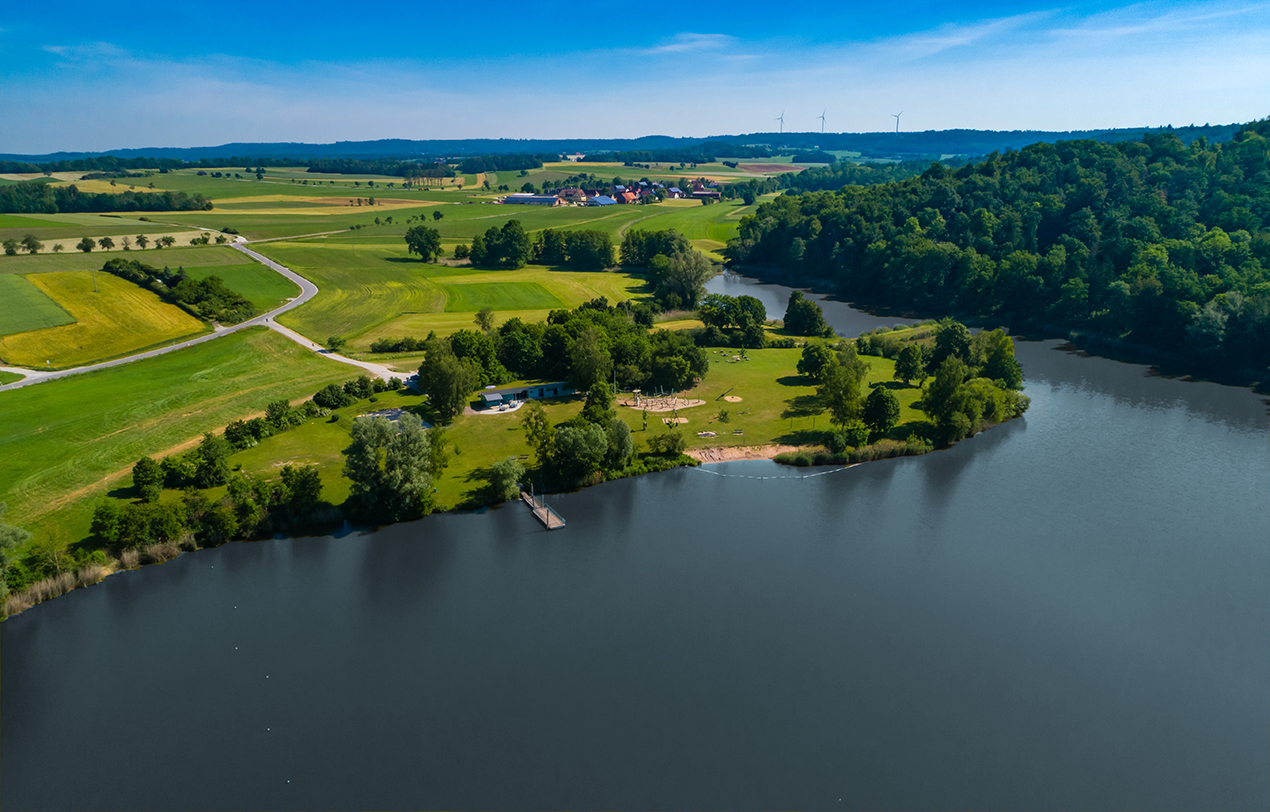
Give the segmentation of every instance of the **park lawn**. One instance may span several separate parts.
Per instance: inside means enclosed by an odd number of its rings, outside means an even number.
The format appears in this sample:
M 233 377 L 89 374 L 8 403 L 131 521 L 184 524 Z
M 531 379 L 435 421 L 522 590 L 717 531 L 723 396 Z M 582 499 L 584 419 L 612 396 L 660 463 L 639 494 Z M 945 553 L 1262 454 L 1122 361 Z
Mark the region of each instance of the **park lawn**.
M 154 267 L 183 267 L 187 268 L 241 264 L 248 261 L 244 254 L 224 246 L 175 246 L 169 249 L 134 249 L 121 258 L 139 261 Z M 13 257 L 0 257 L 0 274 L 20 274 L 43 273 L 53 271 L 89 271 L 100 270 L 108 259 L 100 256 L 100 252 L 86 253 L 71 250 L 53 254 L 46 243 L 46 250 L 36 255 L 23 254 Z M 117 250 L 109 258 L 120 257 Z
M 42 536 L 55 534 L 72 541 L 86 537 L 95 500 L 111 487 L 111 475 L 130 467 L 140 456 L 157 454 L 238 419 L 261 412 L 270 400 L 307 398 L 327 384 L 352 379 L 359 370 L 325 359 L 264 328 L 250 328 L 198 346 L 117 367 L 0 393 L 0 407 L 5 417 L 5 429 L 0 435 L 0 500 L 9 502 L 8 519 Z
M 15 275 L 0 275 L 0 301 L 5 303 L 0 309 L 0 336 L 4 336 L 33 331 L 74 323 L 75 319 L 44 292 L 23 277 Z
M 199 280 L 218 275 L 229 289 L 246 297 L 259 312 L 266 312 L 284 304 L 287 299 L 300 295 L 300 288 L 287 278 L 263 265 L 252 262 L 247 264 L 216 266 L 190 267 L 185 269 L 188 276 Z M 240 254 L 234 252 L 238 257 L 246 259 Z
M 457 283 L 439 282 L 446 294 L 446 312 L 474 312 L 487 308 L 498 310 L 550 309 L 564 307 L 565 303 L 537 282 L 522 281 L 471 282 L 458 280 Z
M 15 367 L 66 368 L 114 358 L 204 332 L 208 326 L 180 308 L 162 301 L 155 293 L 109 273 L 51 272 L 28 277 L 29 281 L 61 306 L 75 319 L 74 323 L 0 338 L 0 359 Z M 94 293 L 94 276 L 99 292 Z

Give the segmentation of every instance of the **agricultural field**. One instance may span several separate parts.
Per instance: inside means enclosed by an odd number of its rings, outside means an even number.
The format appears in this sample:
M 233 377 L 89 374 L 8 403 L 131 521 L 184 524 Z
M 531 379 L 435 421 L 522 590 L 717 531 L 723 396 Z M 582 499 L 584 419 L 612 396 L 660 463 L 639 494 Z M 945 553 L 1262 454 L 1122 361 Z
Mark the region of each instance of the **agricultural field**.
M 0 336 L 5 336 L 45 329 L 73 323 L 75 319 L 44 292 L 23 277 L 9 274 L 0 276 L 0 300 L 5 304 L 0 310 Z
M 176 306 L 164 302 L 153 292 L 107 273 L 50 272 L 22 277 L 71 315 L 74 323 L 0 337 L 0 358 L 8 365 L 24 367 L 63 368 L 82 365 L 125 355 L 168 342 L 198 334 L 208 329 L 205 324 Z
M 0 492 L 11 508 L 6 517 L 45 537 L 52 533 L 71 541 L 86 537 L 94 501 L 122 478 L 141 455 L 154 455 L 195 440 L 205 431 L 220 429 L 230 421 L 262 412 L 267 402 L 283 398 L 294 401 L 308 397 L 327 384 L 355 378 L 355 368 L 329 361 L 266 329 L 252 328 L 185 350 L 113 368 L 1 393 L 6 430 L 0 433 Z
M 55 244 L 61 243 L 67 252 L 75 251 L 74 246 L 84 235 L 98 240 L 101 236 L 110 236 L 118 242 L 121 236 L 133 236 L 144 233 L 148 236 L 171 234 L 183 244 L 195 233 L 191 230 L 188 235 L 181 235 L 182 227 L 164 222 L 144 221 L 128 215 L 76 214 L 50 214 L 24 215 L 2 214 L 0 218 L 0 241 L 11 239 L 20 240 L 27 234 L 32 234 L 45 243 L 45 251 L 52 252 Z
M 186 275 L 199 280 L 212 276 L 219 276 L 228 288 L 246 297 L 260 313 L 266 312 L 283 304 L 289 299 L 299 295 L 300 290 L 293 282 L 262 265 L 253 262 L 249 264 L 185 267 Z M 247 259 L 243 255 L 238 254 L 240 259 Z
M 187 268 L 234 265 L 250 260 L 243 254 L 227 247 L 175 246 L 169 249 L 132 250 L 121 258 L 140 261 L 154 267 L 183 267 Z M 105 257 L 98 251 L 87 253 L 76 251 L 53 253 L 46 252 L 33 255 L 22 254 L 12 257 L 0 256 L 0 274 L 33 274 L 57 271 L 87 271 L 100 270 L 108 259 L 118 257 L 117 252 Z

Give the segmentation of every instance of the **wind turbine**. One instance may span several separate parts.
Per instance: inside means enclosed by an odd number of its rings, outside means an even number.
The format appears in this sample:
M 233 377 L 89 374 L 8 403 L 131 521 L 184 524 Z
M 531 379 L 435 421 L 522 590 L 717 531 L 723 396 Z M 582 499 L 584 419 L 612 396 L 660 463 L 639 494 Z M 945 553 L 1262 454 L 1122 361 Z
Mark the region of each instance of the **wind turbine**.
M 899 112 L 901 113 L 896 114 L 892 114 L 895 119 L 896 117 L 896 133 L 899 134 L 899 129 L 900 117 L 903 113 L 903 111 Z
M 783 118 L 784 112 L 783 109 L 781 115 L 777 119 L 780 123 L 780 133 L 784 134 L 783 133 Z
M 825 114 L 827 111 L 827 107 L 819 117 L 814 117 L 819 119 L 822 125 L 821 129 L 822 135 L 824 131 L 825 121 Z

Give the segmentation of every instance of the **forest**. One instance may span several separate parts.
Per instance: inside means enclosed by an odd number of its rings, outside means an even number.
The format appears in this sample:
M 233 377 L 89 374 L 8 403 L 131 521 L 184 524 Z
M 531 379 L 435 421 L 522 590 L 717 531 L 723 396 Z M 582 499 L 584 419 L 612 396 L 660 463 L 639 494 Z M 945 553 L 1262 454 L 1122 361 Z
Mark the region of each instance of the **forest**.
M 1211 144 L 1201 137 L 1186 145 L 1174 133 L 1151 133 L 1141 140 L 1107 144 L 1087 140 L 1036 144 L 957 168 L 935 163 L 920 175 L 890 183 L 845 186 L 837 191 L 789 193 L 765 203 L 744 219 L 725 252 L 731 264 L 801 282 L 825 282 L 853 301 L 917 310 L 959 313 L 1048 331 L 1073 331 L 1093 341 L 1173 359 L 1193 370 L 1265 380 L 1270 348 L 1270 119 L 1244 125 L 1228 143 Z
M 66 213 L 154 211 L 188 211 L 211 210 L 213 206 L 211 201 L 202 195 L 168 191 L 156 192 L 140 192 L 129 190 L 118 194 L 81 192 L 75 185 L 60 186 L 32 180 L 0 187 L 0 213 L 41 213 L 45 214 Z

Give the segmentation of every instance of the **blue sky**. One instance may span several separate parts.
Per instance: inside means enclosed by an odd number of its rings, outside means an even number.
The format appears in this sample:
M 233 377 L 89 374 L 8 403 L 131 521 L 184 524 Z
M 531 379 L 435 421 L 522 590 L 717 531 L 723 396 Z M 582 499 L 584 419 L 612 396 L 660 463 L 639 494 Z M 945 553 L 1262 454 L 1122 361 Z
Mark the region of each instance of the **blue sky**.
M 211 145 L 234 141 L 328 141 L 390 138 L 695 136 L 775 130 L 783 110 L 786 130 L 817 130 L 822 109 L 830 131 L 892 130 L 897 111 L 906 130 L 957 128 L 1065 130 L 1106 127 L 1246 121 L 1270 115 L 1270 2 L 950 3 L 689 3 L 658 0 L 636 4 L 559 2 L 367 3 L 168 2 L 92 3 L 58 0 L 55 17 L 41 3 L 9 2 L 0 9 L 0 152 L 36 153 L 128 147 Z

